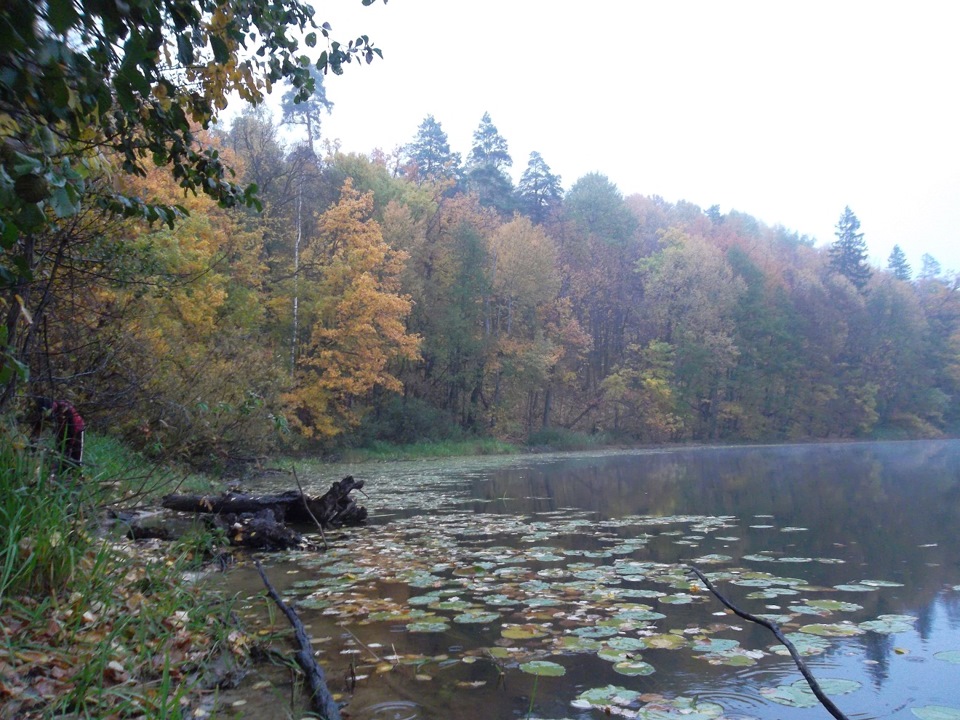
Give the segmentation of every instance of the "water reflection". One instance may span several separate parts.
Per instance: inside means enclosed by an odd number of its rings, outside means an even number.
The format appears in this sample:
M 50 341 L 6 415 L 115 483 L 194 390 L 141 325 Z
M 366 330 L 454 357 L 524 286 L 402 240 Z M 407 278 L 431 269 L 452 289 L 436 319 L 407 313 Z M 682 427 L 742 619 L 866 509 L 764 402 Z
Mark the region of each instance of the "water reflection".
M 437 575 L 452 580 L 451 568 L 514 552 L 520 558 L 484 569 L 462 594 L 484 598 L 482 582 L 509 584 L 511 561 L 529 590 L 543 573 L 544 595 L 563 597 L 548 581 L 581 559 L 609 569 L 621 562 L 677 563 L 718 554 L 732 558 L 708 569 L 738 567 L 795 579 L 802 593 L 755 599 L 756 588 L 723 581 L 722 590 L 752 612 L 793 613 L 786 630 L 821 621 L 789 610 L 807 599 L 835 599 L 862 607 L 841 617 L 856 624 L 883 615 L 915 616 L 910 632 L 892 634 L 866 633 L 832 643 L 828 651 L 809 660 L 818 676 L 854 679 L 865 687 L 836 701 L 852 718 L 913 717 L 909 708 L 925 705 L 960 706 L 955 690 L 958 667 L 933 657 L 960 645 L 960 553 L 955 538 L 960 513 L 960 442 L 944 441 L 675 450 L 479 460 L 333 469 L 333 475 L 351 472 L 367 479 L 375 525 L 356 534 L 375 553 L 428 553 L 452 563 Z M 740 668 L 708 664 L 686 652 L 645 650 L 657 672 L 647 677 L 625 677 L 612 672 L 610 663 L 592 654 L 556 655 L 569 669 L 563 680 L 544 681 L 535 702 L 541 717 L 601 717 L 569 706 L 572 697 L 599 684 L 620 684 L 639 692 L 691 697 L 723 705 L 727 717 L 806 717 L 806 711 L 771 704 L 757 691 L 799 678 L 790 661 L 770 654 L 753 667 Z M 494 688 L 495 663 L 453 664 L 437 669 L 430 684 L 382 681 L 373 695 L 358 695 L 350 711 L 361 720 L 414 710 L 419 718 L 524 716 L 534 690 L 531 680 L 506 659 L 510 689 Z M 456 658 L 463 650 L 498 646 L 499 626 L 452 626 L 448 633 L 407 633 L 405 624 L 362 621 L 348 626 L 363 642 L 403 645 L 404 651 Z M 710 623 L 717 606 L 702 597 L 696 604 L 669 607 L 669 617 L 657 631 L 697 629 Z M 350 592 L 402 604 L 423 592 L 393 570 L 389 581 L 353 587 Z M 735 632 L 742 647 L 767 649 L 773 642 L 765 629 L 746 625 Z M 608 574 L 596 586 L 619 590 L 651 586 Z M 572 612 L 586 612 L 584 582 L 569 584 Z M 504 621 L 519 622 L 536 608 L 505 609 Z M 697 528 L 692 516 L 723 518 L 716 527 Z M 457 683 L 489 682 L 484 689 L 457 690 Z M 561 620 L 542 609 L 539 618 Z M 681 517 L 658 524 L 648 519 Z M 542 547 L 543 561 L 530 551 Z

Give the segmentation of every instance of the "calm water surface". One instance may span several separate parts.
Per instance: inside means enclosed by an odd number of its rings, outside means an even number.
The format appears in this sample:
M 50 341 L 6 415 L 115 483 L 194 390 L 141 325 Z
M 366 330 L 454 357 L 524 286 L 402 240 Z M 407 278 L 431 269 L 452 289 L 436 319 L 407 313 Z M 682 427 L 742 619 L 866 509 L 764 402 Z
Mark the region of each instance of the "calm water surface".
M 818 678 L 850 681 L 833 700 L 851 718 L 915 718 L 913 710 L 935 705 L 960 709 L 960 665 L 949 661 L 960 648 L 960 440 L 618 452 L 335 467 L 309 481 L 316 492 L 348 472 L 366 480 L 371 524 L 341 535 L 328 555 L 302 554 L 273 562 L 270 573 L 310 625 L 333 688 L 338 691 L 352 661 L 359 678 L 346 710 L 354 720 L 414 718 L 603 718 L 606 712 L 577 698 L 592 689 L 613 685 L 637 693 L 607 707 L 614 716 L 665 718 L 643 710 L 687 697 L 700 711 L 676 711 L 676 717 L 781 718 L 829 717 L 820 706 L 801 710 L 770 699 L 801 678 L 790 658 L 777 654 L 769 631 L 732 616 L 684 575 L 678 564 L 691 562 L 715 576 L 719 589 L 749 612 L 776 615 L 786 633 L 824 624 L 851 637 L 801 635 L 823 646 L 806 660 Z M 256 717 L 289 717 L 289 689 L 260 690 Z M 534 677 L 520 667 L 537 659 L 563 666 L 563 677 Z M 889 624 L 860 626 L 881 616 L 906 616 Z

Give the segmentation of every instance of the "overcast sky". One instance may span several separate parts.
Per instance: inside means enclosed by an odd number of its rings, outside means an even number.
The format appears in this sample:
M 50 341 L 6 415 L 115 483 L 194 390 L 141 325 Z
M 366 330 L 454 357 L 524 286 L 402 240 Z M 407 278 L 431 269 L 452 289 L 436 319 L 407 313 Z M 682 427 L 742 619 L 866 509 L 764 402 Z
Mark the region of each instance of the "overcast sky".
M 330 21 L 337 39 L 366 34 L 383 50 L 384 59 L 365 67 L 348 66 L 343 76 L 326 78 L 327 93 L 335 108 L 323 127 L 324 136 L 341 140 L 343 150 L 367 153 L 378 147 L 388 151 L 411 141 L 425 116 L 432 113 L 445 129 L 453 149 L 466 157 L 482 115 L 486 110 L 509 145 L 518 179 L 532 151 L 539 151 L 567 189 L 581 176 L 597 170 L 611 179 L 625 196 L 637 193 L 738 210 L 817 238 L 819 245 L 834 241 L 834 227 L 846 204 L 858 215 L 875 264 L 884 266 L 894 243 L 902 245 L 916 273 L 922 253 L 931 253 L 947 269 L 960 270 L 960 3 L 949 0 L 934 2 L 769 1 L 595 0 L 589 3 L 554 0 L 393 0 L 363 8 L 359 0 L 317 1 L 318 21 Z

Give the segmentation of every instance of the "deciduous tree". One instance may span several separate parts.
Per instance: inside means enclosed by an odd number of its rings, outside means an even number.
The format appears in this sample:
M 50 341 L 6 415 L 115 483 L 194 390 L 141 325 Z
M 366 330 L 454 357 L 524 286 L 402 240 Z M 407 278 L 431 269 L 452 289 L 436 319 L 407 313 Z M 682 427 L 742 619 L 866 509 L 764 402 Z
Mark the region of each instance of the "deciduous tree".
M 309 437 L 329 438 L 360 421 L 368 407 L 369 396 L 376 388 L 397 393 L 403 387 L 390 365 L 398 359 L 414 360 L 418 354 L 419 337 L 406 332 L 404 321 L 411 308 L 410 299 L 400 293 L 399 281 L 406 255 L 392 249 L 384 242 L 379 224 L 371 218 L 373 207 L 372 194 L 360 195 L 349 180 L 344 184 L 340 201 L 319 218 L 317 237 L 310 240 L 302 255 L 304 324 L 309 328 L 298 368 L 296 385 L 285 397 L 294 412 L 294 423 Z

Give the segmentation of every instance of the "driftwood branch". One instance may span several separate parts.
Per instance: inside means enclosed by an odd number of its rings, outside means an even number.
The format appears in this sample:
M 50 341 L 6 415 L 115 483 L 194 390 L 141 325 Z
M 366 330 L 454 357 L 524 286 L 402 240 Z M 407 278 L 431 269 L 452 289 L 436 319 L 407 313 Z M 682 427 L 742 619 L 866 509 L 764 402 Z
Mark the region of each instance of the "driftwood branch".
M 810 670 L 804 662 L 793 644 L 782 632 L 777 624 L 766 619 L 754 615 L 740 609 L 716 589 L 703 572 L 691 565 L 686 565 L 687 569 L 698 577 L 705 586 L 720 602 L 741 618 L 763 626 L 770 630 L 782 644 L 786 647 L 797 667 L 807 682 L 815 696 L 830 714 L 838 720 L 849 720 L 845 714 L 836 706 L 824 692 Z
M 313 513 L 302 485 L 297 474 L 295 466 L 292 466 L 292 474 L 300 492 L 302 502 L 304 507 L 319 530 L 323 544 L 324 550 L 328 550 L 328 546 L 323 525 Z
M 298 646 L 298 650 L 295 656 L 298 662 L 307 678 L 311 691 L 311 707 L 327 720 L 341 720 L 340 711 L 327 686 L 324 673 L 314 658 L 310 640 L 302 623 L 293 609 L 286 605 L 268 579 L 259 561 L 255 561 L 255 565 L 266 588 L 269 596 L 283 612 L 294 629 Z

